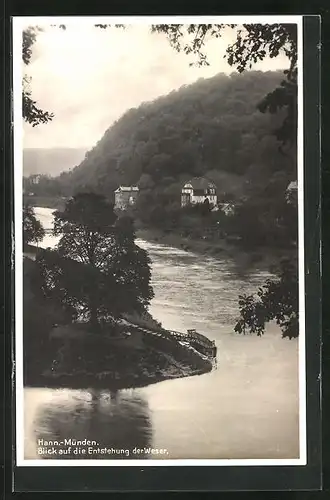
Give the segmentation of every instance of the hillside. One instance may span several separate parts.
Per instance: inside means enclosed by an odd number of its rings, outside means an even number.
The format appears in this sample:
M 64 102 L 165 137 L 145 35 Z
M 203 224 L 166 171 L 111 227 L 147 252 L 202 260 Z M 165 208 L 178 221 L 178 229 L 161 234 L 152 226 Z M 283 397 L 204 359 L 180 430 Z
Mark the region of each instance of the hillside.
M 296 165 L 295 154 L 284 154 L 276 137 L 275 132 L 283 122 L 285 110 L 272 114 L 259 112 L 257 106 L 264 97 L 278 86 L 283 78 L 282 72 L 245 72 L 229 75 L 219 74 L 213 78 L 199 80 L 152 102 L 142 103 L 138 108 L 129 110 L 109 128 L 93 149 L 87 152 L 83 161 L 70 172 L 62 174 L 52 182 L 52 195 L 68 196 L 83 190 L 97 191 L 114 202 L 114 190 L 120 185 L 138 185 L 140 190 L 136 206 L 132 213 L 140 229 L 159 230 L 163 233 L 175 233 L 180 238 L 216 243 L 230 238 L 244 243 L 247 248 L 280 246 L 287 247 L 296 237 L 296 207 L 287 205 L 285 191 L 290 181 L 296 179 Z M 235 216 L 227 218 L 221 211 L 209 214 L 187 207 L 182 210 L 180 201 L 182 184 L 196 175 L 207 177 L 215 183 L 217 188 L 218 202 L 231 202 L 235 208 Z M 47 189 L 40 183 L 40 194 Z
M 107 130 L 95 147 L 86 154 L 86 158 L 70 173 L 62 176 L 62 182 L 76 191 L 86 187 L 95 189 L 110 197 L 119 184 L 139 184 L 145 187 L 160 187 L 162 192 L 166 191 L 168 200 L 174 201 L 170 193 L 177 193 L 177 183 L 194 176 L 206 175 L 215 181 L 220 191 L 234 191 L 242 182 L 244 175 L 250 182 L 260 181 L 279 169 L 283 169 L 283 157 L 278 150 L 278 144 L 272 132 L 282 117 L 261 113 L 255 108 L 263 97 L 277 86 L 283 77 L 281 72 L 248 72 L 229 76 L 221 74 L 206 80 L 202 79 L 189 86 L 185 86 L 155 101 L 141 104 L 138 108 L 129 110 Z
M 25 148 L 23 151 L 23 170 L 24 176 L 27 176 L 35 174 L 41 174 L 53 176 L 57 176 L 63 171 L 67 171 L 79 164 L 84 158 L 87 149 L 79 148 L 53 148 L 49 149 L 37 148 Z

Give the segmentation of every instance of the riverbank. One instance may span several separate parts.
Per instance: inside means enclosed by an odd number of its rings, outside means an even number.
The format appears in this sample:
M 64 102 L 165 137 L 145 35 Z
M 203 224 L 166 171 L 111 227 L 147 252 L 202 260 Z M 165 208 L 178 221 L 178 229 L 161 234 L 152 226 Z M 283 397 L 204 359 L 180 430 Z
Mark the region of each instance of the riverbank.
M 202 240 L 195 240 L 185 237 L 183 237 L 173 232 L 167 233 L 154 229 L 149 229 L 143 228 L 136 231 L 137 237 L 144 240 L 164 244 L 172 247 L 179 248 L 186 251 L 191 251 L 199 253 L 209 254 L 214 256 L 233 251 L 233 247 L 224 240 L 213 242 Z
M 39 207 L 52 209 L 57 210 L 63 210 L 67 199 L 63 197 L 57 197 L 37 196 L 35 195 L 31 196 L 24 194 L 23 197 L 23 203 L 29 205 L 33 207 Z
M 153 243 L 158 243 L 183 250 L 185 251 L 220 259 L 227 257 L 231 258 L 238 262 L 241 266 L 250 269 L 256 268 L 269 271 L 275 265 L 277 265 L 283 256 L 283 249 L 280 248 L 260 247 L 256 249 L 244 249 L 235 242 L 225 238 L 221 239 L 213 240 L 194 239 L 182 236 L 178 233 L 161 231 L 155 228 L 150 228 L 140 227 L 137 222 L 136 234 L 137 238 Z M 66 199 L 62 198 L 40 197 L 36 196 L 30 197 L 25 196 L 24 200 L 29 203 L 34 207 L 48 208 L 55 210 L 61 210 L 64 208 Z M 285 249 L 286 256 L 296 253 L 296 250 Z
M 164 380 L 198 375 L 212 370 L 213 365 L 212 360 L 203 350 L 199 351 L 189 344 L 183 344 L 168 331 L 147 312 L 143 315 L 126 315 L 121 319 L 102 325 L 100 332 L 90 332 L 88 324 L 75 323 L 59 326 L 45 331 L 46 318 L 41 318 L 35 324 L 36 318 L 32 324 L 27 321 L 24 333 L 24 339 L 32 339 L 35 344 L 33 352 L 41 347 L 45 335 L 49 337 L 49 342 L 43 343 L 43 358 L 36 363 L 34 356 L 26 360 L 25 385 L 37 387 L 68 387 L 72 388 L 91 387 L 97 388 L 106 386 L 115 390 L 140 387 Z M 33 245 L 24 245 L 25 271 L 29 273 L 27 265 L 32 266 L 39 249 Z M 38 304 L 38 299 L 33 293 L 24 311 L 24 318 L 28 318 L 31 307 Z M 31 292 L 28 279 L 25 283 L 25 293 Z M 42 312 L 47 315 L 47 302 Z M 53 307 L 49 302 L 50 314 Z
M 86 387 L 99 388 L 107 388 L 114 391 L 124 389 L 139 388 L 165 380 L 194 376 L 209 372 L 213 367 L 212 360 L 191 347 L 182 345 L 167 332 L 158 325 L 158 331 L 147 331 L 140 326 L 129 324 L 124 320 L 122 324 L 109 327 L 100 334 L 93 334 L 80 325 L 71 325 L 54 328 L 49 334 L 50 345 L 54 351 L 54 357 L 52 365 L 44 369 L 42 373 L 32 373 L 27 370 L 25 386 L 34 387 L 52 387 L 77 389 Z M 161 330 L 164 334 L 160 335 Z
M 249 268 L 258 267 L 258 269 L 268 269 L 280 261 L 283 256 L 283 251 L 280 249 L 260 248 L 256 250 L 245 250 L 232 243 L 225 239 L 214 241 L 203 240 L 201 239 L 197 240 L 183 237 L 178 234 L 173 232 L 169 233 L 165 233 L 156 229 L 138 228 L 136 233 L 137 238 L 151 242 L 169 246 L 180 249 L 185 251 L 215 258 L 219 258 L 228 257 L 240 262 L 244 267 Z M 289 252 L 286 249 L 286 254 Z
M 24 370 L 24 386 L 34 387 L 91 388 L 107 388 L 115 390 L 141 387 L 168 379 L 187 377 L 211 371 L 213 366 L 212 359 L 204 354 L 203 348 L 199 351 L 191 345 L 182 343 L 169 332 L 147 312 L 142 315 L 126 315 L 122 318 L 101 324 L 98 332 L 91 332 L 88 324 L 78 322 L 67 324 L 65 318 L 65 311 L 58 309 L 58 305 L 49 300 L 40 301 L 31 288 L 34 260 L 39 248 L 26 244 L 24 264 L 24 340 L 29 348 L 25 351 Z M 55 321 L 61 323 L 61 317 L 64 324 L 54 326 Z M 36 358 L 38 352 L 43 354 Z

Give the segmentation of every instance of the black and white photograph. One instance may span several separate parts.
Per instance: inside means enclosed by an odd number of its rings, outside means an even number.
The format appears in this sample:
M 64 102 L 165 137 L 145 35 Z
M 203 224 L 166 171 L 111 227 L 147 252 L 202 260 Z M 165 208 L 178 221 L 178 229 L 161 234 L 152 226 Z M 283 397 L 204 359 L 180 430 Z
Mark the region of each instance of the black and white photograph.
M 16 457 L 18 466 L 127 465 L 145 466 L 192 465 L 306 465 L 306 413 L 304 267 L 303 63 L 302 18 L 298 16 L 78 17 L 13 17 L 15 236 L 15 325 Z

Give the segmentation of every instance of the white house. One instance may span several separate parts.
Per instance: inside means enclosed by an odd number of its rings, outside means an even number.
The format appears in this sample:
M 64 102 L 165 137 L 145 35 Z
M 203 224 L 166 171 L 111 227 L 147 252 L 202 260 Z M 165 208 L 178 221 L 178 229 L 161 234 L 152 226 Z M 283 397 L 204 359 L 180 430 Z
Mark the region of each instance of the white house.
M 195 177 L 189 181 L 184 184 L 181 191 L 181 205 L 182 207 L 186 206 L 190 204 L 196 204 L 203 203 L 207 198 L 210 204 L 214 206 L 217 204 L 217 196 L 216 187 L 214 183 L 207 179 L 202 177 Z

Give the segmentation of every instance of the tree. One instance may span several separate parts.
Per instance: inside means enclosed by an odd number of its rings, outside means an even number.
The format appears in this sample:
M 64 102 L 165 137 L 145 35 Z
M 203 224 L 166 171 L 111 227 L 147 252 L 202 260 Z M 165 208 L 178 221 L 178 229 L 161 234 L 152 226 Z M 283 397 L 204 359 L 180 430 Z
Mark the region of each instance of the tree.
M 243 24 L 243 26 L 221 24 L 217 25 L 208 24 L 172 25 L 152 25 L 152 31 L 166 34 L 170 43 L 175 50 L 195 55 L 196 59 L 195 64 L 200 65 L 210 65 L 203 50 L 209 38 L 220 38 L 224 29 L 229 26 L 236 31 L 236 41 L 227 47 L 225 56 L 229 64 L 236 67 L 239 72 L 250 69 L 254 63 L 261 61 L 268 57 L 272 58 L 276 57 L 282 52 L 288 57 L 289 67 L 284 72 L 285 78 L 278 87 L 266 95 L 259 105 L 260 111 L 274 113 L 283 108 L 286 110 L 286 117 L 277 131 L 277 135 L 283 144 L 296 145 L 297 91 L 297 26 L 293 24 Z
M 37 106 L 37 102 L 32 99 L 32 92 L 30 87 L 31 79 L 24 75 L 23 80 L 22 105 L 23 113 L 23 119 L 34 127 L 40 124 L 46 124 L 54 118 L 54 114 L 43 110 Z M 31 26 L 24 30 L 23 29 L 22 38 L 22 57 L 24 65 L 28 66 L 31 61 L 32 53 L 32 48 L 36 41 L 38 33 L 42 32 L 42 28 L 35 26 Z M 96 24 L 95 27 L 103 29 L 108 27 L 111 25 Z M 62 24 L 57 27 L 65 31 L 66 27 Z M 119 24 L 114 27 L 122 27 L 124 26 Z
M 248 72 L 241 75 L 228 75 L 220 74 L 210 79 L 199 81 L 157 99 L 147 106 L 143 105 L 134 110 L 127 111 L 116 123 L 111 126 L 83 162 L 70 172 L 58 179 L 63 189 L 63 194 L 73 193 L 75 189 L 82 190 L 84 185 L 90 190 L 98 189 L 101 194 L 109 195 L 120 185 L 139 185 L 141 201 L 149 191 L 151 197 L 149 211 L 157 205 L 180 201 L 180 194 L 183 183 L 196 176 L 206 176 L 211 171 L 220 174 L 214 180 L 219 190 L 223 187 L 230 192 L 243 183 L 243 177 L 251 166 L 259 165 L 266 174 L 261 177 L 258 173 L 253 180 L 253 185 L 260 176 L 262 183 L 267 182 L 267 173 L 277 169 L 283 170 L 286 166 L 283 155 L 278 151 L 278 141 L 274 138 L 273 131 L 279 120 L 278 115 L 263 114 L 256 110 L 257 104 L 265 93 L 277 85 L 281 78 L 281 72 Z M 167 132 L 168 122 L 175 123 L 175 139 L 171 153 L 167 143 Z M 142 125 L 148 132 L 144 146 L 134 140 L 134 135 Z M 230 104 L 240 97 L 244 102 L 244 110 L 239 112 Z M 190 116 L 190 108 L 197 103 L 203 111 Z M 198 148 L 194 139 L 197 128 L 202 146 Z M 293 166 L 288 172 L 288 184 L 292 179 Z M 249 135 L 250 139 L 248 146 L 244 144 L 243 138 Z M 46 186 L 40 182 L 41 188 L 46 190 Z M 141 212 L 148 211 L 147 205 Z
M 147 189 L 152 189 L 154 186 L 155 185 L 153 180 L 151 176 L 148 174 L 144 174 L 146 173 L 142 174 L 137 184 L 140 190 Z
M 153 296 L 153 291 L 150 285 L 150 261 L 146 252 L 135 244 L 135 235 L 132 221 L 128 218 L 117 219 L 112 207 L 103 196 L 92 193 L 79 193 L 67 202 L 64 210 L 55 212 L 54 234 L 62 237 L 54 251 L 49 249 L 40 252 L 37 257 L 41 279 L 41 288 L 45 296 L 54 298 L 66 308 L 70 308 L 76 312 L 73 319 L 80 318 L 87 319 L 94 331 L 100 331 L 100 321 L 119 318 L 122 314 L 132 312 L 143 313 L 147 308 Z
M 48 123 L 54 116 L 53 114 L 38 108 L 36 101 L 32 100 L 30 85 L 32 80 L 25 75 L 24 74 L 23 82 L 22 105 L 24 120 L 29 123 L 34 127 L 41 123 Z M 28 66 L 31 60 L 32 54 L 32 47 L 36 40 L 38 33 L 42 30 L 38 27 L 30 27 L 23 31 L 22 50 L 22 57 L 24 65 Z
M 299 333 L 298 314 L 298 287 L 296 261 L 286 260 L 282 261 L 276 273 L 277 279 L 268 279 L 264 285 L 260 287 L 256 295 L 243 295 L 239 296 L 240 316 L 241 316 L 235 327 L 235 331 L 240 334 L 245 334 L 247 330 L 251 333 L 256 333 L 259 337 L 264 333 L 266 323 L 270 321 L 275 321 L 281 328 L 283 337 L 294 338 L 298 337 Z
M 36 218 L 33 207 L 27 205 L 23 207 L 23 239 L 24 245 L 31 243 L 37 243 L 43 239 L 45 235 L 45 231 L 40 221 Z
M 262 60 L 268 56 L 272 58 L 277 57 L 281 51 L 288 57 L 289 67 L 284 72 L 285 77 L 280 85 L 266 95 L 257 106 L 262 113 L 268 112 L 274 114 L 280 110 L 284 110 L 284 118 L 275 133 L 282 145 L 282 151 L 296 158 L 297 138 L 297 28 L 295 24 L 244 24 L 237 32 L 236 41 L 227 47 L 226 56 L 229 64 L 236 67 L 239 72 L 243 72 L 247 68 L 251 68 L 252 64 Z M 236 332 L 240 333 L 248 330 L 259 335 L 264 334 L 266 322 L 276 319 L 284 335 L 291 338 L 299 336 L 298 319 L 298 282 L 297 253 L 288 262 L 282 263 L 280 267 L 276 272 L 277 277 L 273 280 L 267 280 L 264 286 L 259 289 L 256 296 L 239 296 L 240 318 L 235 328 Z M 194 53 L 197 57 L 197 65 L 209 64 L 203 50 L 208 38 L 213 37 L 220 38 L 225 25 L 153 25 L 153 31 L 165 33 L 173 47 L 178 51 L 182 50 L 187 54 Z M 288 227 L 292 227 L 292 211 L 289 206 L 287 219 L 286 212 L 282 212 L 282 223 Z M 298 233 L 294 231 L 288 234 L 293 237 Z M 285 197 L 285 192 L 283 188 L 283 202 Z M 237 29 L 235 25 L 230 26 Z
M 290 166 L 295 163 L 296 153 L 297 119 L 297 28 L 295 24 L 244 24 L 243 26 L 229 25 L 236 33 L 236 41 L 227 48 L 226 56 L 229 64 L 237 68 L 240 73 L 251 67 L 254 62 L 261 61 L 266 57 L 276 58 L 282 51 L 289 59 L 288 67 L 284 72 L 284 77 L 280 83 L 260 100 L 258 106 L 259 111 L 273 115 L 279 115 L 283 117 L 278 127 L 273 130 L 281 144 L 280 151 L 293 159 L 286 164 L 290 165 L 287 173 L 290 180 L 294 180 L 296 173 Z M 226 25 L 222 24 L 177 25 L 153 25 L 151 31 L 165 33 L 171 44 L 176 50 L 197 56 L 197 65 L 209 64 L 203 50 L 204 46 L 210 38 L 220 38 Z M 165 150 L 157 152 L 156 161 L 150 162 L 144 173 L 150 174 L 157 182 L 167 168 L 166 175 L 171 175 L 180 168 L 182 172 L 186 172 L 187 168 L 184 162 L 172 160 L 172 149 L 181 142 L 170 138 L 164 146 Z M 204 142 L 201 137 L 201 125 L 197 125 L 193 132 L 196 162 L 194 175 L 201 175 L 201 166 L 205 160 L 209 145 Z M 225 144 L 229 142 L 234 150 L 240 147 L 240 130 L 228 137 L 227 131 L 230 123 L 227 116 L 222 113 L 222 133 L 217 135 L 223 138 Z M 229 172 L 235 168 L 235 161 L 229 156 L 224 160 Z M 190 117 L 195 116 L 199 111 L 198 99 L 190 107 Z M 170 137 L 168 124 L 164 123 L 161 135 Z M 233 101 L 234 108 L 239 111 L 243 105 L 243 101 Z M 146 133 L 139 135 L 139 141 L 146 137 Z M 280 283 L 285 287 L 286 280 L 282 279 Z M 285 209 L 281 216 L 286 221 Z M 245 173 L 237 170 L 234 171 L 239 174 Z M 102 29 L 108 25 L 100 25 Z M 159 133 L 159 127 L 154 127 Z M 208 157 L 214 157 L 213 152 Z
M 227 47 L 226 56 L 229 64 L 237 67 L 238 71 L 243 72 L 246 68 L 251 68 L 253 63 L 264 60 L 267 56 L 272 58 L 276 57 L 282 52 L 289 58 L 289 67 L 284 73 L 286 77 L 281 83 L 281 85 L 265 96 L 258 108 L 263 112 L 267 111 L 274 113 L 279 109 L 283 108 L 287 109 L 287 115 L 277 133 L 280 140 L 284 143 L 290 142 L 295 144 L 296 138 L 297 76 L 297 28 L 295 24 L 244 24 L 239 27 L 233 24 L 192 24 L 188 25 L 176 24 L 151 25 L 151 32 L 165 33 L 171 45 L 178 51 L 183 51 L 187 54 L 194 54 L 197 58 L 196 65 L 208 65 L 209 63 L 203 49 L 208 40 L 213 37 L 220 38 L 224 29 L 230 27 L 236 31 L 236 41 Z M 53 118 L 53 114 L 39 109 L 31 97 L 31 92 L 28 87 L 29 80 L 25 77 L 23 95 L 23 118 L 34 126 L 40 123 L 46 123 Z M 38 27 L 30 27 L 23 32 L 22 58 L 25 65 L 29 65 L 32 55 L 32 47 L 36 40 L 38 32 L 43 31 Z M 96 24 L 95 27 L 104 29 L 112 26 L 107 24 Z M 114 28 L 126 28 L 121 24 L 116 24 Z M 58 25 L 62 29 L 66 29 L 66 25 Z

